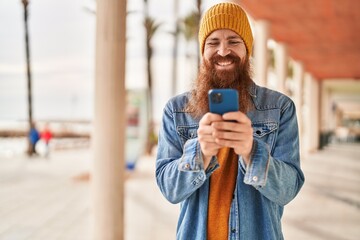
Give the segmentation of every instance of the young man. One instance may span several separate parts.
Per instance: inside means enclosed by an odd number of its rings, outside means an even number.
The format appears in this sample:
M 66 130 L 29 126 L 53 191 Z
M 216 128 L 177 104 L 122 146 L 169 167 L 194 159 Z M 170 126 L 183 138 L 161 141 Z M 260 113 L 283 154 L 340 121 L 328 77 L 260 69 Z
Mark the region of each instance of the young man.
M 177 239 L 185 240 L 260 239 L 282 239 L 281 220 L 284 206 L 296 196 L 305 181 L 300 166 L 298 130 L 295 107 L 292 101 L 285 95 L 256 85 L 251 79 L 249 59 L 251 55 L 253 39 L 251 29 L 246 14 L 240 6 L 232 3 L 220 3 L 210 8 L 204 15 L 201 22 L 199 33 L 200 50 L 202 54 L 201 68 L 192 91 L 172 98 L 165 106 L 159 137 L 158 153 L 156 163 L 156 177 L 158 186 L 165 197 L 172 203 L 182 203 L 177 230 Z M 207 95 L 209 90 L 214 88 L 230 88 L 237 89 L 239 94 L 240 111 L 227 113 L 221 116 L 209 112 Z

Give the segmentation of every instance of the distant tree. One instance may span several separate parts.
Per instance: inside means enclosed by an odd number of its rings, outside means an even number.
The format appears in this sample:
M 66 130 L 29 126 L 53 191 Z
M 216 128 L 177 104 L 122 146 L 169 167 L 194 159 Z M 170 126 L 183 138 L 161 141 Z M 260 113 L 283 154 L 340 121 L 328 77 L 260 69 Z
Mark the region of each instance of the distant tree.
M 202 4 L 202 0 L 196 0 L 196 4 L 197 16 L 197 31 L 195 35 L 196 35 L 196 40 L 198 35 L 199 29 L 199 27 L 201 19 L 202 12 L 201 10 Z M 198 55 L 198 63 L 200 62 L 200 58 L 199 51 L 197 51 Z M 199 44 L 197 40 L 196 42 L 198 47 L 196 48 L 199 49 Z
M 200 60 L 199 49 L 199 44 L 197 40 L 199 30 L 199 26 L 201 18 L 201 8 L 202 2 L 201 0 L 197 0 L 197 4 L 196 5 L 197 9 L 191 12 L 187 15 L 181 20 L 181 25 L 180 32 L 184 35 L 185 39 L 188 43 L 192 41 L 196 41 L 198 52 L 197 50 L 195 55 L 197 60 L 197 65 L 196 69 L 198 69 Z
M 180 29 L 178 16 L 178 12 L 179 0 L 174 0 L 174 11 L 175 25 L 175 29 L 173 33 L 172 33 L 174 37 L 173 54 L 172 58 L 173 62 L 172 71 L 172 86 L 171 95 L 175 95 L 176 94 L 177 78 L 177 74 L 178 46 L 179 35 Z
M 30 134 L 32 123 L 33 125 L 32 106 L 32 85 L 31 74 L 30 53 L 28 27 L 28 7 L 29 1 L 27 0 L 22 0 L 22 2 L 24 9 L 24 17 L 25 35 L 25 39 L 26 59 L 27 79 L 28 105 L 28 116 L 29 130 L 29 134 Z M 32 145 L 29 139 L 28 150 L 28 155 L 31 155 L 31 147 Z
M 153 90 L 152 67 L 152 62 L 153 50 L 152 41 L 153 37 L 158 30 L 161 24 L 155 22 L 155 19 L 149 16 L 148 7 L 148 1 L 144 0 L 145 7 L 144 14 L 144 25 L 146 33 L 146 45 L 147 79 L 148 88 L 147 91 L 147 102 L 148 128 L 146 148 L 145 150 L 147 154 L 150 154 L 152 149 L 157 143 L 157 135 L 154 128 L 154 121 L 152 112 L 153 108 L 153 98 L 152 94 Z

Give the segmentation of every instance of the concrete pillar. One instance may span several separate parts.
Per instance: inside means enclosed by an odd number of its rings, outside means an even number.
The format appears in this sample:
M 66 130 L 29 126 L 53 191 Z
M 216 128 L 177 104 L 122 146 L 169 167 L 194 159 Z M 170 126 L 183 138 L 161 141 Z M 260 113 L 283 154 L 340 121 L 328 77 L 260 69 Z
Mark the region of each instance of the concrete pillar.
M 320 102 L 319 95 L 319 83 L 310 74 L 306 73 L 304 78 L 306 90 L 305 93 L 305 99 L 306 111 L 304 114 L 306 119 L 304 123 L 305 127 L 305 133 L 304 135 L 305 139 L 304 143 L 305 153 L 313 152 L 319 148 L 319 137 L 320 133 L 319 126 L 319 115 L 320 117 L 319 110 L 320 112 L 319 103 Z
M 276 90 L 286 94 L 286 89 L 285 84 L 287 76 L 288 68 L 288 62 L 287 49 L 285 45 L 281 43 L 277 43 L 274 50 L 275 50 L 275 70 L 277 78 Z
M 332 95 L 331 87 L 329 87 L 329 80 L 322 80 L 320 86 L 321 98 L 320 96 L 321 102 L 320 100 L 321 108 L 320 129 L 321 139 L 321 143 L 320 148 L 322 148 L 326 146 L 330 141 L 331 134 L 335 131 L 336 127 L 336 107 L 334 104 L 333 93 Z
M 321 131 L 326 132 L 333 131 L 336 127 L 334 102 L 332 94 L 330 89 L 327 83 L 330 80 L 323 80 L 321 86 L 321 108 L 322 112 L 321 125 Z
M 267 81 L 268 59 L 268 52 L 267 43 L 269 36 L 269 24 L 265 21 L 260 20 L 260 21 L 255 22 L 255 26 L 254 47 L 254 77 L 257 84 L 261 86 L 267 86 Z
M 126 94 L 125 89 L 125 51 L 126 7 L 126 0 L 98 0 L 96 14 L 97 14 L 96 35 L 96 64 L 94 130 L 92 138 L 92 145 L 94 153 L 94 159 L 92 174 L 93 214 L 93 240 L 124 240 L 124 176 L 125 167 L 124 154 L 125 110 L 126 105 L 125 98 Z
M 318 80 L 314 78 L 311 78 L 310 89 L 311 98 L 310 111 L 310 118 L 311 124 L 309 128 L 310 130 L 310 140 L 311 138 L 310 145 L 310 151 L 315 151 L 319 149 L 320 126 L 320 85 Z
M 293 62 L 293 79 L 294 83 L 293 92 L 293 100 L 295 104 L 298 122 L 299 132 L 300 145 L 301 151 L 302 153 L 303 145 L 303 121 L 304 121 L 302 113 L 303 105 L 303 93 L 304 69 L 303 64 L 297 61 Z

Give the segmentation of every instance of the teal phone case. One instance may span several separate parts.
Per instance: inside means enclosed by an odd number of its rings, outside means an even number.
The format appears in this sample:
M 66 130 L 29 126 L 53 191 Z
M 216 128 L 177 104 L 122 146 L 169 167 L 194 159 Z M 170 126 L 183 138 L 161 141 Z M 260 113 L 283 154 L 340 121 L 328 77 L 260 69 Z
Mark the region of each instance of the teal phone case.
M 210 112 L 222 115 L 223 114 L 227 112 L 231 112 L 238 111 L 239 109 L 238 91 L 234 89 L 212 89 L 208 91 L 209 104 L 209 108 Z

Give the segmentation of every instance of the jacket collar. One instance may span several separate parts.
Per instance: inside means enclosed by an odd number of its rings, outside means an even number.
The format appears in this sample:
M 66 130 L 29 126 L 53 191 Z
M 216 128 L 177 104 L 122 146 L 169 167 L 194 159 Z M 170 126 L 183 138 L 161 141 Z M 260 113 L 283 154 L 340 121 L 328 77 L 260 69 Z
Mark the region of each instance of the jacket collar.
M 257 91 L 257 86 L 253 80 L 251 85 L 250 85 L 248 90 L 251 97 L 252 96 L 254 98 L 256 98 L 257 93 L 256 89 Z

